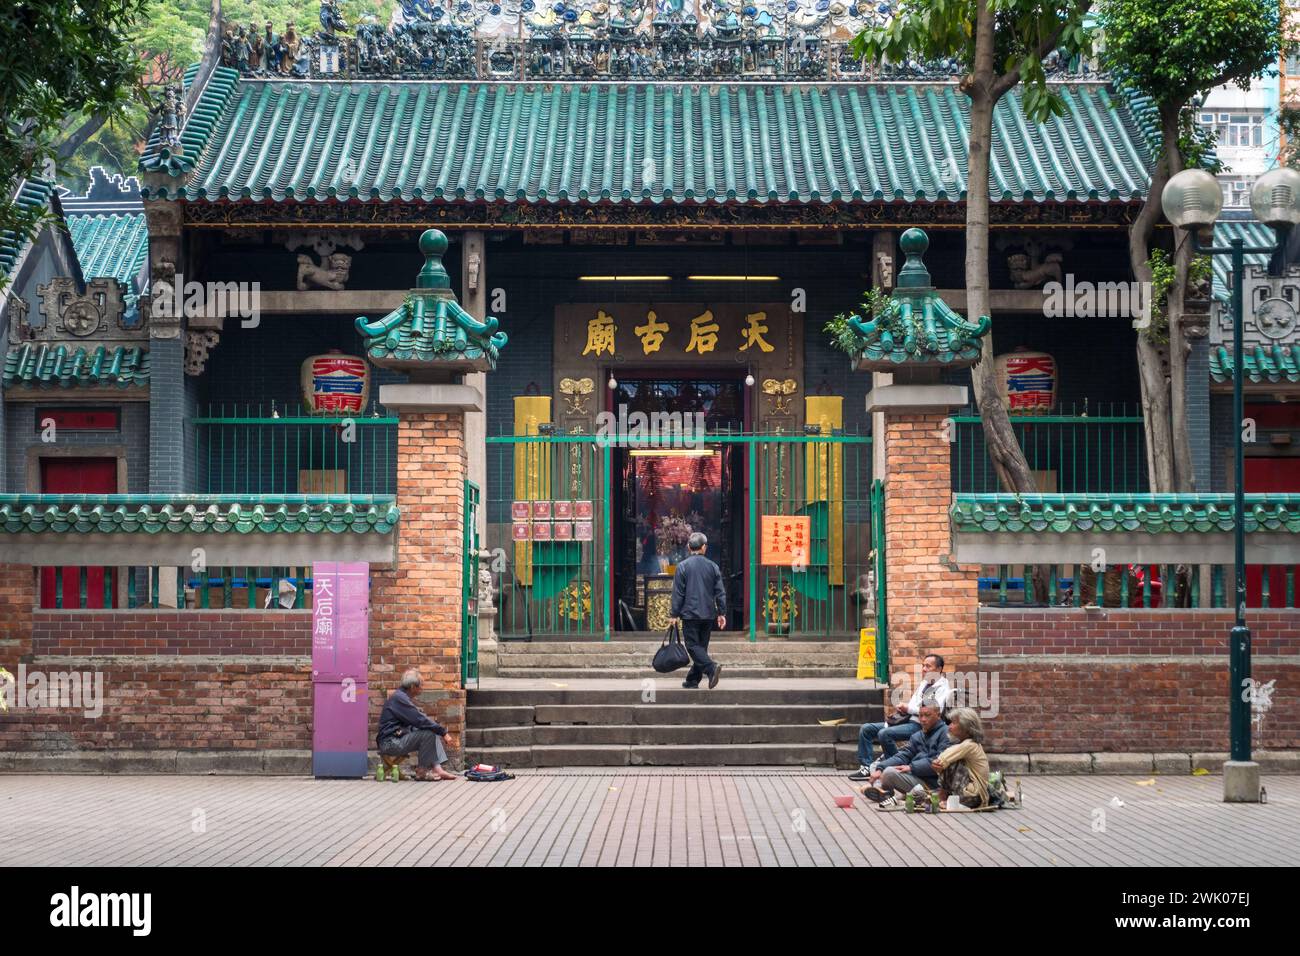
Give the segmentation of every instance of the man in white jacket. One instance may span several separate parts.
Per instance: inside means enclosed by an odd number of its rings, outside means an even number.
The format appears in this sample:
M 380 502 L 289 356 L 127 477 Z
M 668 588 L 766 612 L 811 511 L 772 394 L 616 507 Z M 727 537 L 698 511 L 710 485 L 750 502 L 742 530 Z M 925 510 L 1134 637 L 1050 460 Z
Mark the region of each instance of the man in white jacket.
M 894 722 L 866 723 L 860 728 L 858 748 L 859 769 L 849 776 L 852 781 L 869 781 L 877 763 L 894 755 L 899 742 L 905 742 L 921 728 L 918 718 L 923 700 L 933 698 L 941 714 L 947 708 L 951 694 L 950 685 L 943 673 L 945 664 L 943 656 L 930 654 L 923 659 L 921 678 L 909 700 L 896 706 Z M 881 745 L 882 756 L 875 759 L 873 745 L 876 741 Z

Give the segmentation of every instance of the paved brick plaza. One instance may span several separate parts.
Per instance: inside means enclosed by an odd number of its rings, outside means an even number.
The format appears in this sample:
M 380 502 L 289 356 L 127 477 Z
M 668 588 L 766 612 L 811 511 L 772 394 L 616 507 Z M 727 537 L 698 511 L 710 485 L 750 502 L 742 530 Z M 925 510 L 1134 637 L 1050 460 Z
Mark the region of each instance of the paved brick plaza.
M 9 775 L 0 778 L 0 806 L 7 824 L 5 860 L 9 865 L 869 865 L 1131 866 L 1294 865 L 1300 862 L 1300 777 L 1266 778 L 1269 800 L 1266 806 L 1223 805 L 1220 777 L 1025 777 L 1025 810 L 982 814 L 909 817 L 868 808 L 836 809 L 831 797 L 848 792 L 844 776 L 825 771 L 711 770 L 530 771 L 511 783 L 387 784 L 280 777 L 95 776 Z M 1105 808 L 1104 832 L 1094 831 L 1100 808 Z

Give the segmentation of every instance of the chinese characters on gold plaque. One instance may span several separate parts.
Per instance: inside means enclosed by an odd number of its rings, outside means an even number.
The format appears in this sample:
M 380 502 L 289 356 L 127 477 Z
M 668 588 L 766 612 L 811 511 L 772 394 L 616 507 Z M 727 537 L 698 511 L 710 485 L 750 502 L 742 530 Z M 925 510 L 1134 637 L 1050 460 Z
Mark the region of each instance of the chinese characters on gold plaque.
M 634 326 L 633 330 L 642 355 L 647 356 L 660 353 L 666 342 L 674 344 L 684 352 L 700 355 L 709 355 L 732 349 L 738 352 L 745 352 L 753 348 L 764 353 L 772 353 L 776 348 L 767 338 L 770 331 L 767 311 L 758 311 L 746 314 L 740 328 L 725 332 L 711 309 L 704 310 L 676 328 L 653 309 L 648 309 L 643 322 Z M 585 344 L 581 356 L 615 356 L 617 325 L 613 317 L 602 309 L 587 321 Z

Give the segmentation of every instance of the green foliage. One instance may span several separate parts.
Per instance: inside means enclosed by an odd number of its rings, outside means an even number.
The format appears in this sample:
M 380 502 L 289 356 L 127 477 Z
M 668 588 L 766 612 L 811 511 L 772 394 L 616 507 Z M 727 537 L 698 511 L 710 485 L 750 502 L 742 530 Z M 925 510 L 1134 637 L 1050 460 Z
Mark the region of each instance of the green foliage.
M 141 61 L 143 77 L 155 97 L 160 86 L 179 82 L 186 68 L 201 59 L 210 19 L 210 0 L 144 0 L 146 11 L 130 37 L 130 45 Z M 76 193 L 86 189 L 91 165 L 101 165 L 112 171 L 134 173 L 152 117 L 146 97 L 130 102 L 83 145 L 60 170 L 60 180 Z M 276 32 L 282 32 L 288 22 L 295 22 L 301 35 L 312 35 L 319 27 L 319 0 L 222 0 L 222 14 L 226 22 L 244 25 L 255 24 L 259 34 L 268 18 Z M 386 23 L 394 6 L 393 0 L 344 0 L 340 7 L 346 20 L 354 24 L 369 16 Z
M 1283 105 L 1279 111 L 1278 120 L 1282 138 L 1283 144 L 1279 158 L 1281 164 L 1295 168 L 1300 168 L 1300 109 L 1293 105 Z
M 55 159 L 59 142 L 80 124 L 75 117 L 100 113 L 120 116 L 133 92 L 139 91 L 140 62 L 128 39 L 136 30 L 147 0 L 27 0 L 0 4 L 0 229 L 30 236 L 46 216 L 42 210 L 24 209 L 11 201 L 19 182 L 40 174 Z
M 1023 87 L 1022 98 L 1026 114 L 1037 122 L 1065 113 L 1065 104 L 1048 86 L 1040 52 L 1045 45 L 1067 59 L 1091 54 L 1092 33 L 1083 22 L 1092 0 L 988 0 L 987 6 L 994 19 L 994 70 L 1008 75 L 1017 70 Z M 909 59 L 928 61 L 955 59 L 969 72 L 975 67 L 977 5 L 974 0 L 901 0 L 892 19 L 882 27 L 866 29 L 851 41 L 851 50 L 857 57 L 874 62 L 899 62 Z
M 831 335 L 831 344 L 836 348 L 852 356 L 856 356 L 864 348 L 864 341 L 858 332 L 849 322 L 850 315 L 841 313 L 826 323 L 823 330 Z M 886 322 L 897 318 L 899 314 L 895 300 L 888 294 L 879 289 L 873 288 L 864 294 L 860 313 L 852 316 L 859 319 L 884 317 Z
M 1104 0 L 1099 11 L 1099 24 L 1105 36 L 1104 60 L 1126 86 L 1151 98 L 1157 106 L 1181 106 L 1194 97 L 1232 80 L 1248 90 L 1251 81 L 1278 62 L 1283 46 L 1281 11 L 1277 0 Z
M 1149 325 L 1141 333 L 1154 345 L 1167 345 L 1169 340 L 1168 316 L 1167 312 L 1168 296 L 1176 280 L 1176 270 L 1174 261 L 1165 250 L 1157 248 L 1152 251 L 1146 263 L 1151 271 L 1151 312 Z M 1210 283 L 1212 279 L 1212 265 L 1209 256 L 1196 256 L 1189 264 L 1187 285 L 1191 288 Z

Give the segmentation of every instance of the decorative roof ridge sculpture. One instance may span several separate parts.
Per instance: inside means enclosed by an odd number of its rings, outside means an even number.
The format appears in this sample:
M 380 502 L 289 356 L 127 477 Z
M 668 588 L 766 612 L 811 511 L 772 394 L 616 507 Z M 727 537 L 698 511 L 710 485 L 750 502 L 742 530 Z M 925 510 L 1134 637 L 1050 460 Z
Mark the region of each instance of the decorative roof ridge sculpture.
M 485 371 L 494 369 L 500 350 L 508 343 L 507 333 L 498 330 L 499 319 L 489 316 L 481 323 L 462 308 L 450 288 L 450 280 L 442 261 L 449 244 L 446 235 L 438 229 L 428 229 L 421 236 L 418 243 L 426 262 L 417 277 L 417 283 L 399 307 L 383 318 L 373 321 L 360 317 L 355 320 L 355 327 L 365 340 L 366 354 L 376 366 L 407 371 L 442 369 L 454 371 Z
M 928 236 L 920 229 L 910 228 L 900 237 L 899 246 L 908 258 L 901 269 L 887 308 L 873 318 L 866 321 L 856 314 L 848 316 L 847 323 L 860 338 L 861 350 L 857 365 L 860 370 L 892 371 L 904 367 L 964 367 L 978 363 L 981 353 L 982 339 L 990 329 L 991 319 L 984 315 L 974 322 L 968 321 L 948 306 L 934 288 L 922 258 L 929 244 Z
M 957 79 L 965 70 L 955 59 L 931 63 L 911 61 L 877 67 L 859 62 L 848 50 L 848 41 L 865 27 L 886 24 L 894 14 L 891 0 L 613 0 L 401 0 L 387 25 L 369 16 L 353 27 L 344 22 L 334 2 L 324 0 L 320 12 L 321 29 L 310 35 L 300 34 L 292 21 L 277 35 L 271 23 L 222 23 L 221 62 L 247 76 L 330 78 L 426 78 L 500 80 L 807 80 L 877 80 Z M 1045 64 L 1048 74 L 1097 75 L 1093 63 L 1072 64 L 1053 54 Z

